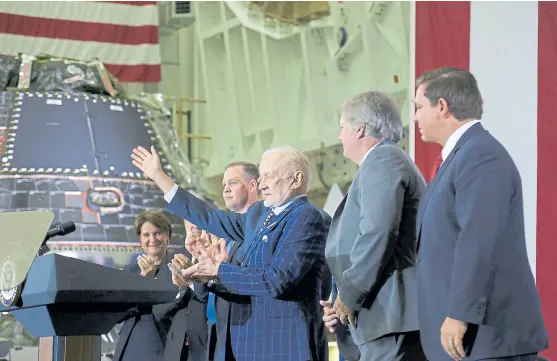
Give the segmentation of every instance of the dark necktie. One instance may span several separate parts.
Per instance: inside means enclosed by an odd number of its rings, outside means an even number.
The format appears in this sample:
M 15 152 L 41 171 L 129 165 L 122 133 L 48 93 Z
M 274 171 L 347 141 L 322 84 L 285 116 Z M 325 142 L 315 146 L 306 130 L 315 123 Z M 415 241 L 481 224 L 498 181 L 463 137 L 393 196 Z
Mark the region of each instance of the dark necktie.
M 267 217 L 266 218 L 261 228 L 261 230 L 262 230 L 268 226 L 272 220 L 276 215 L 275 215 L 274 211 L 271 210 Z
M 443 161 L 441 153 L 439 153 L 434 162 L 432 171 L 431 176 L 429 181 L 432 182 Z

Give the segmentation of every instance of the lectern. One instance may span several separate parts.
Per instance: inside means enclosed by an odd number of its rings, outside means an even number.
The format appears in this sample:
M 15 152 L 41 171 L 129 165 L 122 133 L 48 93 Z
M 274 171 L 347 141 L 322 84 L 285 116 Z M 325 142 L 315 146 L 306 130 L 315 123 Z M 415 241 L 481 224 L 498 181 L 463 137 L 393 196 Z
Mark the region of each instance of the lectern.
M 2 312 L 10 311 L 33 336 L 43 338 L 51 336 L 89 336 L 105 334 L 133 308 L 147 308 L 160 303 L 171 302 L 177 294 L 176 287 L 169 283 L 91 263 L 55 254 L 49 254 L 35 259 L 29 272 L 22 291 L 20 304 L 1 308 Z M 61 353 L 65 350 L 66 354 L 63 360 L 70 361 L 88 361 L 88 354 L 92 353 L 90 342 L 85 338 L 70 338 L 62 345 L 57 345 L 54 339 L 40 339 L 40 361 L 46 360 L 59 361 Z M 57 354 L 56 359 L 49 354 Z
M 24 265 L 28 251 L 21 247 L 19 253 L 12 246 L 9 257 L 20 261 L 0 264 L 0 287 L 2 294 L 1 312 L 11 312 L 33 336 L 40 338 L 39 361 L 98 361 L 100 342 L 96 346 L 94 340 L 100 340 L 97 336 L 108 333 L 116 323 L 134 309 L 149 308 L 153 305 L 172 301 L 177 293 L 176 286 L 161 280 L 153 279 L 88 262 L 55 254 L 33 257 L 30 261 L 31 266 L 22 272 L 15 272 L 16 264 Z M 40 247 L 41 242 L 32 247 L 36 252 Z M 0 213 L 0 227 L 3 223 L 4 215 Z M 47 223 L 43 236 L 49 228 Z M 19 289 L 11 288 L 16 283 Z M 6 296 L 10 297 L 10 302 L 6 302 Z

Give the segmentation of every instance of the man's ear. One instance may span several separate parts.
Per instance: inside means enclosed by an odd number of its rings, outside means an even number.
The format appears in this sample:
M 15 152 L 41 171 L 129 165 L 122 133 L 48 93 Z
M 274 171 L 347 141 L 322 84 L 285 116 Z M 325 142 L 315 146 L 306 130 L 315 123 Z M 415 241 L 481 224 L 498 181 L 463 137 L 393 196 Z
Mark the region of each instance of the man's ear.
M 443 98 L 440 98 L 437 103 L 438 108 L 439 106 L 440 115 L 442 118 L 447 116 L 449 113 L 448 105 L 447 101 Z
M 293 178 L 293 182 L 290 188 L 292 189 L 296 189 L 300 187 L 303 183 L 305 175 L 300 171 L 298 171 L 294 174 Z
M 250 192 L 257 191 L 258 189 L 258 184 L 257 180 L 253 179 L 251 179 L 248 184 L 248 188 Z
M 356 131 L 356 132 L 359 140 L 360 139 L 365 137 L 365 127 L 362 125 L 361 127 L 360 125 Z

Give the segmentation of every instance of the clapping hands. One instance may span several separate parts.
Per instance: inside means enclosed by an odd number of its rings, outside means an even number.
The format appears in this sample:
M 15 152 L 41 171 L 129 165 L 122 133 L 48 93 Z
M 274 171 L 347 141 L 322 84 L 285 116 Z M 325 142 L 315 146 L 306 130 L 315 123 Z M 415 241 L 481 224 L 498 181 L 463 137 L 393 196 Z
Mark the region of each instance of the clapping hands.
M 156 266 L 152 260 L 146 255 L 140 255 L 137 259 L 138 266 L 140 267 L 140 274 L 143 276 L 153 278 L 155 275 L 157 267 Z
M 191 277 L 201 282 L 206 282 L 209 280 L 213 279 L 218 275 L 218 271 L 220 264 L 228 259 L 228 253 L 226 249 L 226 240 L 202 232 L 202 235 L 194 239 L 187 240 L 187 250 L 199 261 L 181 273 L 185 276 Z

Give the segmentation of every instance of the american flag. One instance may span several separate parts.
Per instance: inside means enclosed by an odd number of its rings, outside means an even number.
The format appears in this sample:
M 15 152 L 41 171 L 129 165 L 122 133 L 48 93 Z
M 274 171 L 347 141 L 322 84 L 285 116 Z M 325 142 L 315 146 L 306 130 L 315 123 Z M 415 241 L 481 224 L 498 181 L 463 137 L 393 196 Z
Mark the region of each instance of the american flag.
M 161 82 L 161 61 L 158 32 L 158 10 L 156 1 L 42 1 L 38 2 L 16 1 L 1 1 L 0 6 L 0 55 L 15 55 L 19 53 L 37 55 L 42 53 L 87 61 L 97 58 L 104 63 L 106 68 L 121 82 Z
M 557 193 L 555 189 L 557 178 L 557 109 L 557 2 L 530 1 L 526 2 L 473 1 L 453 2 L 428 2 L 416 1 L 415 6 L 415 58 L 415 75 L 419 77 L 424 71 L 440 67 L 455 66 L 469 70 L 476 76 L 484 101 L 484 112 L 482 123 L 509 151 L 520 171 L 523 185 L 525 222 L 529 260 L 536 277 L 536 281 L 541 297 L 543 313 L 549 334 L 557 335 L 557 283 L 554 276 L 557 259 Z M 413 150 L 416 163 L 425 175 L 430 174 L 439 147 L 421 142 L 419 130 L 415 129 Z M 552 359 L 557 359 L 557 347 L 551 346 L 544 355 Z

